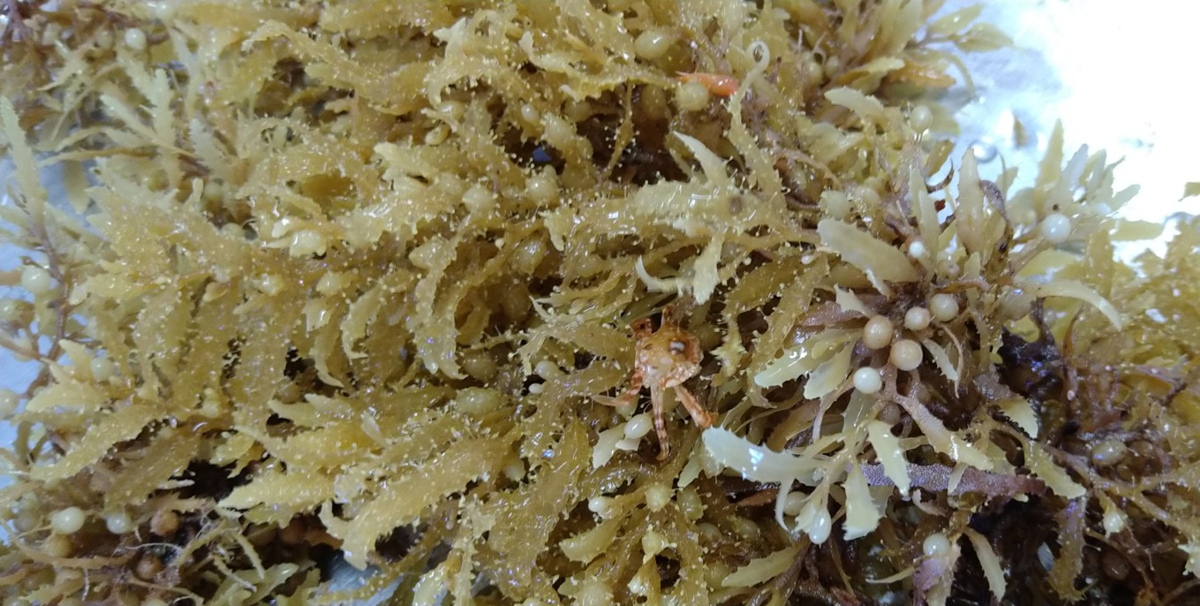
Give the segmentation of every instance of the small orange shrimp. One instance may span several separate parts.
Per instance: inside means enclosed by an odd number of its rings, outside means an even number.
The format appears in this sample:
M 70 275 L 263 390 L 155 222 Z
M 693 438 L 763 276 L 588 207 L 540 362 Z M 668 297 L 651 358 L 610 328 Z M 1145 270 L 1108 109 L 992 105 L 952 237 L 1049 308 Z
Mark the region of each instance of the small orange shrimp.
M 680 81 L 685 83 L 698 82 L 704 86 L 711 94 L 720 97 L 728 97 L 734 94 L 737 90 L 740 82 L 734 77 L 729 75 L 697 72 L 691 73 L 679 72 L 678 77 Z

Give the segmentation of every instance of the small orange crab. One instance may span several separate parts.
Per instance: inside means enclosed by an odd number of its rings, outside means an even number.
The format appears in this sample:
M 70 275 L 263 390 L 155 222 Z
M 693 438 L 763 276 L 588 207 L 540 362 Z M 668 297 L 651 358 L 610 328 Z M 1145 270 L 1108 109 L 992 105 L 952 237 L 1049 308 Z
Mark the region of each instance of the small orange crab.
M 661 325 L 657 332 L 653 330 L 651 321 L 647 318 L 635 321 L 631 326 L 635 340 L 635 367 L 630 379 L 630 388 L 618 398 L 604 397 L 594 398 L 598 403 L 620 407 L 635 403 L 644 383 L 649 383 L 656 432 L 660 443 L 659 461 L 665 460 L 671 451 L 662 411 L 663 390 L 672 388 L 691 416 L 696 425 L 702 428 L 711 427 L 717 416 L 706 411 L 682 383 L 697 374 L 700 368 L 701 353 L 698 338 L 680 328 L 673 316 L 673 306 L 669 305 L 663 309 Z

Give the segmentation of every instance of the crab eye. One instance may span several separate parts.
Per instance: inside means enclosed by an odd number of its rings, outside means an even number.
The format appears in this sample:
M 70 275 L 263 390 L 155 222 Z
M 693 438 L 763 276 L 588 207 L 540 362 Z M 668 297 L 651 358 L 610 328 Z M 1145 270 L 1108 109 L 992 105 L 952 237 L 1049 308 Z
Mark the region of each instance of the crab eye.
M 686 348 L 686 343 L 676 340 L 672 340 L 669 345 L 670 350 L 672 353 L 681 354 L 685 352 Z

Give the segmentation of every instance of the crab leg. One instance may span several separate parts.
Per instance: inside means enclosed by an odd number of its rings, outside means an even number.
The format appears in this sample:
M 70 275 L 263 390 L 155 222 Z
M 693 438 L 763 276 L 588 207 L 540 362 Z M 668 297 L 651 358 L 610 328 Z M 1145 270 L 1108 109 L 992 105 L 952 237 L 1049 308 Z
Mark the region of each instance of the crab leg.
M 669 456 L 670 450 L 669 438 L 667 433 L 663 416 L 663 395 L 662 390 L 652 384 L 651 391 L 651 398 L 655 428 L 660 444 L 660 452 L 657 457 L 657 461 L 663 461 Z
M 674 317 L 675 308 L 674 304 L 668 304 L 663 307 L 661 314 L 661 325 L 664 327 L 673 327 L 678 325 Z
M 716 420 L 716 415 L 708 412 L 702 407 L 691 393 L 682 386 L 675 386 L 674 389 L 676 395 L 683 404 L 697 426 L 703 429 L 711 427 Z
M 643 385 L 643 373 L 635 371 L 630 378 L 630 387 L 621 395 L 615 398 L 604 396 L 593 396 L 593 401 L 600 404 L 616 407 L 624 407 L 635 403 Z

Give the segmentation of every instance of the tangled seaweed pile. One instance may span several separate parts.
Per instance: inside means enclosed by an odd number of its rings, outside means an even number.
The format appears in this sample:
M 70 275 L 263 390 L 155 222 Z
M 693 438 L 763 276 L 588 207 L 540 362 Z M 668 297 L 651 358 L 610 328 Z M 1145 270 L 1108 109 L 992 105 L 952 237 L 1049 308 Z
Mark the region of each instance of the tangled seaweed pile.
M 84 602 L 328 603 L 370 596 L 391 585 L 411 603 L 646 604 L 986 602 L 995 594 L 1018 603 L 1164 603 L 1200 596 L 1200 387 L 1195 355 L 1200 339 L 1200 223 L 1183 221 L 1166 256 L 1114 263 L 1111 239 L 1147 230 L 1105 218 L 1133 193 L 1115 193 L 1104 153 L 1063 158 L 1059 133 L 1032 189 L 1009 193 L 1013 172 L 982 182 L 970 155 L 940 184 L 951 144 L 928 135 L 948 118 L 913 100 L 952 83 L 953 50 L 986 50 L 1005 41 L 969 10 L 931 21 L 940 1 L 740 0 L 373 1 L 7 2 L 0 107 L 7 156 L 17 167 L 6 237 L 28 251 L 20 271 L 1 272 L 0 345 L 43 366 L 25 394 L 0 393 L 18 431 L 0 500 L 8 536 L 0 554 L 0 587 L 11 603 L 77 604 Z M 703 433 L 665 399 L 672 455 L 658 463 L 649 413 L 597 404 L 627 388 L 635 358 L 629 327 L 667 306 L 704 353 L 686 387 L 719 421 Z M 361 590 L 327 595 L 328 569 L 337 556 L 374 571 Z M 36 174 L 58 170 L 71 207 L 50 204 Z

